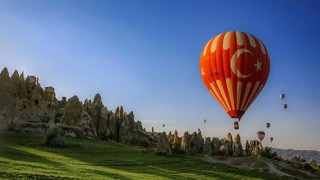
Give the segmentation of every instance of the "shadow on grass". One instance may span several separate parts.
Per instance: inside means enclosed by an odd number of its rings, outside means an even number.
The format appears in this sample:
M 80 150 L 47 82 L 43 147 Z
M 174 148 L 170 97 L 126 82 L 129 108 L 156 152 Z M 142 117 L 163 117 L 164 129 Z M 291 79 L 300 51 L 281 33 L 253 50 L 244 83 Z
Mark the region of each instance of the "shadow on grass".
M 67 143 L 71 144 L 75 142 L 81 146 L 71 146 L 68 148 L 55 148 L 45 147 L 38 145 L 28 145 L 26 141 L 23 145 L 15 145 L 12 141 L 9 146 L 0 145 L 0 148 L 5 147 L 5 150 L 0 150 L 0 164 L 1 162 L 1 157 L 12 160 L 17 162 L 12 162 L 13 165 L 23 162 L 39 163 L 43 169 L 38 169 L 34 172 L 30 170 L 27 174 L 20 172 L 21 176 L 29 177 L 33 173 L 42 177 L 44 173 L 48 173 L 48 178 L 54 177 L 59 178 L 85 178 L 90 179 L 95 178 L 128 179 L 157 179 L 161 178 L 178 179 L 207 179 L 211 178 L 226 179 L 233 179 L 248 178 L 246 179 L 261 178 L 273 179 L 277 176 L 242 170 L 222 165 L 212 165 L 201 161 L 193 157 L 188 157 L 174 156 L 172 157 L 158 156 L 153 153 L 145 152 L 140 152 L 134 151 L 132 147 L 113 143 L 96 141 L 79 139 L 66 139 Z M 9 172 L 0 171 L 4 176 L 10 176 L 10 169 Z M 32 143 L 36 143 L 34 140 L 26 139 Z M 15 144 L 22 144 L 18 142 Z

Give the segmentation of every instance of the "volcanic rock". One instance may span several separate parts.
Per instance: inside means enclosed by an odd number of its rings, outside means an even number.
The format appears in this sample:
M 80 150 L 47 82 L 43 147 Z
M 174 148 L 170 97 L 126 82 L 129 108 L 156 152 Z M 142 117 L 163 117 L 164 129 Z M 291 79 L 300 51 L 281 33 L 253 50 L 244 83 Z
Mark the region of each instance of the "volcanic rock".
M 233 149 L 232 147 L 233 151 L 233 156 L 241 156 L 243 155 L 243 151 L 241 143 L 240 136 L 238 133 L 234 139 L 233 144 Z
M 252 140 L 248 141 L 247 139 L 246 143 L 246 147 L 245 151 L 248 156 L 260 156 L 263 149 L 262 144 L 257 140 Z
M 184 133 L 182 137 L 181 144 L 181 149 L 185 151 L 189 149 L 190 145 L 190 133 L 189 135 L 188 131 Z
M 165 132 L 164 132 L 159 135 L 161 136 L 158 136 L 157 145 L 155 152 L 158 154 L 168 155 L 172 155 L 172 152 Z
M 203 150 L 203 154 L 210 155 L 212 154 L 212 145 L 211 138 L 210 137 L 206 137 L 204 143 Z
M 63 122 L 65 124 L 71 126 L 76 126 L 79 122 L 81 116 L 82 110 L 82 108 L 79 100 L 77 96 L 72 96 L 74 97 L 69 98 L 66 105 L 64 113 Z

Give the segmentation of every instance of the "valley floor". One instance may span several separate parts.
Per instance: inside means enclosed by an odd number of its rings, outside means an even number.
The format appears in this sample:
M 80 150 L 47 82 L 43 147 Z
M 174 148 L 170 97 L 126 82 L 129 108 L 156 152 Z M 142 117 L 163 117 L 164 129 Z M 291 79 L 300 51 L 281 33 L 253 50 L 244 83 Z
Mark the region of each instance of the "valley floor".
M 0 179 L 103 179 L 201 179 L 283 179 L 283 177 L 272 174 L 267 170 L 262 172 L 257 171 L 253 168 L 249 169 L 245 169 L 225 163 L 217 162 L 213 160 L 203 160 L 203 157 L 175 156 L 170 157 L 155 155 L 153 148 L 147 149 L 141 147 L 129 146 L 110 141 L 104 141 L 74 138 L 63 138 L 69 147 L 61 148 L 45 147 L 41 145 L 43 136 L 2 131 L 0 131 Z

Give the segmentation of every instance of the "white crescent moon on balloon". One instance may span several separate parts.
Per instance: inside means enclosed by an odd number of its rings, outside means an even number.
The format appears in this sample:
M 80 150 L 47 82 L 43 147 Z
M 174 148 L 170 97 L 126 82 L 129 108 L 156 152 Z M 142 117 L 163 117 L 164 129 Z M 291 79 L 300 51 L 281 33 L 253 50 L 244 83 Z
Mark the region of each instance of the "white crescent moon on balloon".
M 242 78 L 246 78 L 252 75 L 253 74 L 242 74 L 239 70 L 237 64 L 238 57 L 242 54 L 247 52 L 253 55 L 254 54 L 250 51 L 246 49 L 238 49 L 233 55 L 231 59 L 230 66 L 230 67 L 232 71 L 237 77 Z

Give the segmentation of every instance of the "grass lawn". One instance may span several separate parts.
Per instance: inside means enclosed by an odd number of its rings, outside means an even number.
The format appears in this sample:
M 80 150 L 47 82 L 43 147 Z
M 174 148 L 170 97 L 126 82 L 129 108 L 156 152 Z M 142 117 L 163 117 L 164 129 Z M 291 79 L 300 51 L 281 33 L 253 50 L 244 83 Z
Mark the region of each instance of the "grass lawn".
M 73 138 L 63 138 L 69 146 L 65 148 L 57 148 L 41 146 L 43 136 L 10 132 L 0 131 L 0 179 L 102 179 L 226 179 L 230 180 L 235 179 L 274 179 L 278 177 L 267 173 L 261 173 L 253 171 L 247 171 L 219 164 L 213 165 L 202 161 L 195 157 L 187 157 L 174 156 L 168 157 L 155 155 L 152 149 L 143 151 L 138 147 L 124 145 L 111 141 L 104 141 Z

